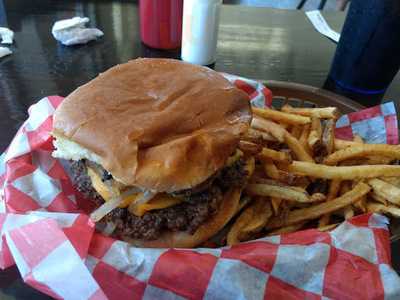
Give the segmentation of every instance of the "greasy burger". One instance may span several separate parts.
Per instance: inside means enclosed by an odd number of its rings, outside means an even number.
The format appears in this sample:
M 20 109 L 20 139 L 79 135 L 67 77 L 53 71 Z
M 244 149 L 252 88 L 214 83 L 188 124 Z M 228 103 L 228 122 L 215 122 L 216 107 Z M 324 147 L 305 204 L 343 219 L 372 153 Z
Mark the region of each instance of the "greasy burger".
M 104 223 L 109 234 L 139 246 L 152 247 L 194 247 L 206 241 L 224 227 L 239 210 L 241 190 L 254 166 L 254 161 L 244 157 L 238 146 L 241 135 L 247 131 L 251 120 L 251 112 L 248 96 L 236 88 L 221 75 L 207 68 L 167 59 L 138 59 L 112 68 L 67 96 L 54 114 L 54 157 L 70 160 L 74 182 L 80 192 L 90 201 L 94 201 L 98 207 L 90 216 L 94 221 Z

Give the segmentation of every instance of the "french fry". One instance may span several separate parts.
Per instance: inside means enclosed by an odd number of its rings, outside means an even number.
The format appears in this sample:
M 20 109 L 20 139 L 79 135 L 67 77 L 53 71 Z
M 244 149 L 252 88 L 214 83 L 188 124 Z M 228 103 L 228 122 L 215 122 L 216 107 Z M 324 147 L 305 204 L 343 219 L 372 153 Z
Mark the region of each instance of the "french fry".
M 260 231 L 266 224 L 268 220 L 272 215 L 272 211 L 270 202 L 264 199 L 258 198 L 254 200 L 254 206 L 253 204 L 254 209 L 253 218 L 243 229 L 242 227 L 242 231 L 239 237 L 243 239 L 247 239 L 249 235 Z
M 360 135 L 356 134 L 355 134 L 353 138 L 353 140 L 354 142 L 364 144 L 364 140 L 362 139 Z
M 393 159 L 400 159 L 400 147 L 396 145 L 376 144 L 361 144 L 363 145 L 349 147 L 335 152 L 325 158 L 324 163 L 328 165 L 335 165 L 341 161 L 354 158 L 360 157 L 381 156 L 385 157 L 389 157 Z
M 337 197 L 338 193 L 339 193 L 342 181 L 338 180 L 331 180 L 328 192 L 327 201 L 329 201 Z
M 374 193 L 382 197 L 392 203 L 397 204 L 395 205 L 400 205 L 400 188 L 397 187 L 380 179 L 375 178 L 373 179 L 368 180 L 368 184 L 373 188 Z
M 362 144 L 352 141 L 344 140 L 335 138 L 334 143 L 334 149 L 337 150 L 345 149 L 345 148 L 353 146 L 358 146 Z
M 353 204 L 354 207 L 359 211 L 363 213 L 365 213 L 367 211 L 366 204 L 367 198 L 365 194 L 361 199 Z
M 279 235 L 284 234 L 291 233 L 299 230 L 308 222 L 304 221 L 296 224 L 291 225 L 274 230 L 268 233 L 267 236 Z
M 382 204 L 378 203 L 367 202 L 367 208 L 368 212 L 380 213 L 389 214 L 395 217 L 400 218 L 400 208 L 397 207 L 393 205 L 390 205 L 386 206 Z
M 319 118 L 313 117 L 312 120 L 311 126 L 311 130 L 307 140 L 309 148 L 314 152 L 315 148 L 321 145 L 322 132 L 321 121 Z
M 400 166 L 394 165 L 375 165 L 371 166 L 367 165 L 359 166 L 329 166 L 307 162 L 301 161 L 293 161 L 288 167 L 288 171 L 299 175 L 309 176 L 317 178 L 331 179 L 348 180 L 379 177 L 386 176 L 390 177 L 393 176 L 400 176 Z
M 244 207 L 252 201 L 252 198 L 248 196 L 242 196 L 240 199 L 240 200 L 237 207 L 237 212 L 238 212 L 244 208 L 242 207 Z
M 339 192 L 341 186 L 341 182 L 343 181 L 337 180 L 331 180 L 329 187 L 327 198 L 327 202 L 336 198 Z M 324 215 L 319 219 L 318 228 L 320 228 L 329 224 L 330 220 L 330 216 L 331 215 L 327 214 L 325 215 Z
M 372 156 L 367 158 L 366 164 L 373 165 L 391 164 L 391 163 L 394 159 L 389 157 L 377 156 Z
M 301 134 L 299 138 L 299 142 L 305 147 L 306 144 L 308 146 L 307 140 L 310 133 L 311 128 L 311 124 L 308 124 L 304 126 L 303 127 Z
M 299 115 L 287 113 L 280 111 L 275 110 L 268 108 L 261 108 L 253 107 L 252 110 L 254 114 L 264 118 L 272 120 L 279 123 L 283 122 L 284 123 L 292 125 L 303 125 L 311 122 L 311 121 L 310 117 L 307 117 Z
M 246 172 L 246 179 L 247 179 L 251 178 L 255 170 L 255 158 L 253 157 L 251 157 L 246 159 L 244 167 L 244 171 Z
M 311 202 L 321 201 L 320 197 L 313 198 L 304 190 L 295 187 L 289 186 L 282 186 L 263 183 L 261 184 L 248 184 L 246 188 L 246 192 L 251 195 L 262 196 L 266 196 L 284 199 L 285 200 L 307 203 L 313 203 Z
M 303 161 L 310 162 L 314 162 L 313 158 L 308 153 L 300 142 L 288 132 L 286 131 L 284 135 L 284 137 L 285 141 L 288 146 L 293 152 L 298 160 Z
M 331 154 L 334 150 L 334 146 L 335 138 L 334 136 L 335 124 L 334 120 L 330 119 L 331 120 L 327 120 L 324 127 L 322 135 L 322 144 L 325 149 L 327 155 Z
M 255 183 L 264 184 L 278 186 L 282 187 L 286 187 L 290 185 L 278 179 L 279 180 L 267 178 L 255 178 L 257 179 L 252 182 Z M 290 186 L 292 189 L 300 191 L 304 191 L 304 188 L 302 188 L 295 186 Z
M 347 220 L 353 217 L 354 216 L 354 212 L 352 207 L 351 206 L 350 204 L 349 206 L 347 206 L 345 207 L 343 213 L 344 211 L 344 216 L 345 220 Z
M 232 226 L 227 236 L 227 245 L 233 245 L 238 243 L 249 238 L 252 234 L 256 233 L 262 229 L 272 214 L 272 212 L 269 201 L 265 201 L 264 199 L 256 198 L 240 215 L 236 221 Z
M 325 119 L 337 119 L 339 115 L 339 111 L 336 107 L 314 108 L 295 108 L 289 105 L 284 105 L 281 110 L 284 112 L 301 115 L 304 116 L 320 118 Z
M 333 200 L 319 204 L 313 205 L 307 208 L 295 210 L 289 212 L 287 218 L 283 219 L 278 217 L 274 217 L 267 223 L 266 228 L 269 229 L 273 229 L 294 224 L 302 221 L 315 219 L 325 214 L 330 213 L 345 207 L 355 202 L 364 195 L 368 193 L 372 189 L 368 185 L 360 181 L 352 190 L 341 196 Z
M 379 178 L 386 182 L 398 187 L 400 187 L 400 177 L 381 177 L 383 178 Z
M 292 128 L 290 132 L 296 139 L 299 139 L 303 130 L 302 126 L 298 126 L 294 125 L 293 127 L 292 125 Z
M 280 161 L 285 163 L 290 164 L 292 160 L 291 156 L 286 152 L 279 152 L 265 147 L 260 151 L 259 156 L 259 157 L 261 160 L 266 158 L 270 159 L 274 161 Z
M 333 223 L 335 224 L 327 224 L 323 226 L 319 227 L 318 228 L 319 231 L 323 232 L 330 231 L 334 229 L 340 224 L 336 223 Z
M 284 139 L 286 130 L 280 125 L 269 120 L 257 117 L 253 117 L 253 118 L 251 122 L 251 127 L 255 129 L 261 130 L 268 133 L 278 140 L 280 142 L 284 142 Z
M 254 156 L 255 155 L 259 153 L 264 148 L 260 145 L 252 142 L 241 140 L 239 142 L 238 148 L 245 153 L 245 154 Z
M 267 142 L 276 142 L 277 140 L 270 134 L 266 132 L 252 128 L 249 128 L 244 136 L 245 141 L 246 140 L 252 141 L 257 141 L 260 139 Z
M 374 192 L 370 192 L 369 195 L 371 198 L 377 202 L 379 202 L 384 205 L 386 206 L 388 205 L 388 201 L 383 197 L 379 195 Z
M 250 128 L 241 136 L 241 140 L 250 142 L 262 145 L 264 141 L 260 134 L 256 133 L 254 129 Z M 250 131 L 251 130 L 253 131 Z
M 271 203 L 275 217 L 276 216 L 280 213 L 279 212 L 280 206 L 282 202 L 282 199 L 281 198 L 271 197 Z
M 289 187 L 288 186 L 292 189 L 300 192 L 304 192 L 306 190 L 303 188 L 298 186 L 292 185 L 288 185 L 288 184 L 281 181 L 271 179 L 261 178 L 255 183 L 257 183 L 271 185 L 275 186 L 279 186 L 285 188 Z
M 226 237 L 229 245 L 250 239 L 260 237 L 265 230 L 268 235 L 288 233 L 299 230 L 307 224 L 315 226 L 310 220 L 318 220 L 318 230 L 325 231 L 334 229 L 338 224 L 330 224 L 332 216 L 348 219 L 359 213 L 371 212 L 382 213 L 400 217 L 400 191 L 400 166 L 395 162 L 400 160 L 400 145 L 366 144 L 360 136 L 355 135 L 352 142 L 335 138 L 335 124 L 339 111 L 335 108 L 295 108 L 285 105 L 281 110 L 253 108 L 253 118 L 250 129 L 241 137 L 238 150 L 246 158 L 254 157 L 252 167 L 255 171 L 251 172 L 239 203 L 236 208 L 236 213 L 241 212 Z M 323 184 L 330 180 L 329 187 Z
M 356 159 L 351 159 L 342 161 L 337 165 L 342 166 L 353 166 L 364 165 L 368 165 L 368 163 L 367 159 L 363 158 L 358 158 Z
M 269 177 L 273 179 L 279 180 L 280 176 L 279 170 L 276 167 L 274 163 L 271 159 L 263 159 L 262 162 L 261 162 L 264 168 L 265 174 Z
M 238 218 L 232 226 L 229 231 L 227 237 L 227 245 L 232 245 L 236 244 L 240 242 L 239 236 L 242 228 L 246 226 L 249 222 L 250 223 L 253 217 L 254 213 L 254 207 L 250 206 L 244 210 L 239 216 Z
M 326 196 L 324 194 L 320 193 L 315 193 L 311 195 L 311 202 L 317 202 L 324 201 L 326 200 Z
M 348 159 L 340 162 L 338 165 L 343 166 L 348 166 L 367 165 L 390 165 L 393 160 L 394 159 L 386 157 L 380 156 L 382 157 L 374 156 L 370 156 L 372 157 L 367 157 L 361 158 L 363 157 Z

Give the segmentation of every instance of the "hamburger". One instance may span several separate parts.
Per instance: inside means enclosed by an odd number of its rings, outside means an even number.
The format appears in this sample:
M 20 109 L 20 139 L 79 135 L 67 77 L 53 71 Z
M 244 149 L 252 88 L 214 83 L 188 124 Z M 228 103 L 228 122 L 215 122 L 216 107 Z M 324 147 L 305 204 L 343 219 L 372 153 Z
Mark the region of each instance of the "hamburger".
M 54 157 L 71 161 L 72 178 L 77 188 L 88 200 L 94 202 L 99 207 L 90 215 L 94 221 L 105 224 L 109 234 L 142 247 L 195 247 L 212 237 L 228 223 L 239 210 L 241 191 L 254 167 L 254 160 L 245 158 L 238 148 L 240 138 L 248 129 L 252 117 L 248 96 L 215 71 L 207 68 L 169 59 L 136 59 L 112 68 L 70 94 L 56 110 L 53 121 Z

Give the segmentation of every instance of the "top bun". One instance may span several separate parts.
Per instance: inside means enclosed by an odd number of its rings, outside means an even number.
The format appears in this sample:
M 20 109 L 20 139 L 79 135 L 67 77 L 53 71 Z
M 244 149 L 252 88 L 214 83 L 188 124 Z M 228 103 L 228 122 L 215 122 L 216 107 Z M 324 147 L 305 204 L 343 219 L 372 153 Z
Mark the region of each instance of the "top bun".
M 247 95 L 235 87 L 220 74 L 207 68 L 169 59 L 136 59 L 124 64 L 115 66 L 88 83 L 82 86 L 66 97 L 54 114 L 53 134 L 56 138 L 54 156 L 74 160 L 85 158 L 99 163 L 112 174 L 115 179 L 126 185 L 133 185 L 159 192 L 169 192 L 191 188 L 204 181 L 223 166 L 228 158 L 236 149 L 240 135 L 247 129 L 251 120 L 250 102 Z

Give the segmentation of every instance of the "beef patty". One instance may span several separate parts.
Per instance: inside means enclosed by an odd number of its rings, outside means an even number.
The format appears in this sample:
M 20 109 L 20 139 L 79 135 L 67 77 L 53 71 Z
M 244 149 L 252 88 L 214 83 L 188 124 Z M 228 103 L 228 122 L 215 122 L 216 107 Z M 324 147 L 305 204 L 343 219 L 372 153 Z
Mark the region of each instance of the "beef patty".
M 206 181 L 195 188 L 172 193 L 171 196 L 183 198 L 183 202 L 174 206 L 158 210 L 151 211 L 146 213 L 141 217 L 136 216 L 132 214 L 125 208 L 116 208 L 105 217 L 106 221 L 116 223 L 116 229 L 113 234 L 118 237 L 125 236 L 135 239 L 153 240 L 158 238 L 163 230 L 195 232 L 197 228 L 216 212 L 222 199 L 222 195 L 231 187 L 244 185 L 246 176 L 246 172 L 244 168 L 244 161 L 240 159 L 230 166 L 226 167 Z M 87 173 L 85 162 L 82 160 L 72 162 L 71 167 L 74 183 L 78 190 L 87 198 L 100 205 L 104 202 L 103 198 L 96 192 Z

